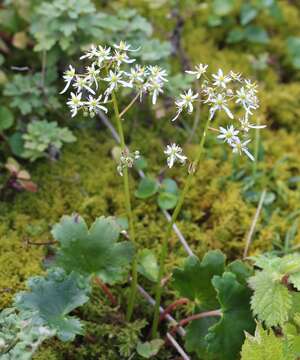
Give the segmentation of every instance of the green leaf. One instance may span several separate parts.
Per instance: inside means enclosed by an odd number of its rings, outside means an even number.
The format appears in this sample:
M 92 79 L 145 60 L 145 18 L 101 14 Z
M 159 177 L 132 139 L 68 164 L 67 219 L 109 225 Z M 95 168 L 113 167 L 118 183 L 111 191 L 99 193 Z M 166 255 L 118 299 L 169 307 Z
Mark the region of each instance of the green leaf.
M 152 357 L 153 356 L 157 355 L 162 346 L 163 346 L 164 342 L 162 339 L 155 339 L 148 342 L 143 343 L 139 342 L 137 346 L 137 353 L 144 358 L 148 359 Z
M 152 196 L 157 192 L 159 188 L 159 184 L 157 180 L 150 178 L 146 177 L 141 180 L 135 193 L 135 195 L 137 198 L 144 199 L 148 198 Z
M 234 29 L 229 32 L 227 38 L 226 37 L 226 42 L 230 44 L 235 43 L 237 43 L 241 41 L 245 38 L 245 31 L 237 28 L 238 29 Z
M 257 26 L 247 26 L 245 29 L 245 37 L 249 42 L 259 44 L 266 44 L 269 42 L 269 38 L 268 34 L 264 28 Z
M 291 360 L 298 359 L 300 355 L 300 336 L 298 332 L 297 326 L 294 326 L 296 325 L 290 323 L 286 323 L 283 327 L 282 330 L 285 337 L 285 340 L 288 344 L 288 350 L 289 350 L 287 354 L 291 356 Z M 287 346 L 285 346 L 286 351 L 287 350 Z
M 157 200 L 158 204 L 161 209 L 167 210 L 175 208 L 176 205 L 178 200 L 178 195 L 168 192 L 161 192 L 158 197 Z
M 116 222 L 120 227 L 121 231 L 128 230 L 129 226 L 127 217 L 118 217 L 114 220 L 116 220 Z
M 160 191 L 165 192 L 171 193 L 175 195 L 177 195 L 179 194 L 179 190 L 176 181 L 175 181 L 171 179 L 167 178 L 168 179 L 164 179 L 161 184 Z
M 246 339 L 243 345 L 241 353 L 241 360 L 295 360 L 295 358 L 291 352 L 287 353 L 288 350 L 284 340 L 280 337 L 275 336 L 272 330 L 264 330 L 262 326 L 258 323 L 254 337 L 246 333 Z
M 88 283 L 81 278 L 75 273 L 66 275 L 64 271 L 56 268 L 48 273 L 45 277 L 40 276 L 31 278 L 28 282 L 29 291 L 18 293 L 15 300 L 16 306 L 20 311 L 32 311 L 34 315 L 33 319 L 34 323 L 46 325 L 51 329 L 56 331 L 58 337 L 63 341 L 73 340 L 76 334 L 82 334 L 82 326 L 79 320 L 73 316 L 69 316 L 70 312 L 88 301 L 88 294 L 89 290 Z
M 292 298 L 287 288 L 280 281 L 281 277 L 276 276 L 277 274 L 269 270 L 257 271 L 256 274 L 249 279 L 249 285 L 254 291 L 251 301 L 251 306 L 253 313 L 257 316 L 259 320 L 264 321 L 267 327 L 270 327 L 284 324 L 284 322 L 288 320 L 288 314 L 292 304 Z
M 27 128 L 27 133 L 23 134 L 24 145 L 25 151 L 24 149 L 23 157 L 30 159 L 30 161 L 34 161 L 39 158 L 46 156 L 46 152 L 53 146 L 58 152 L 62 147 L 64 142 L 69 143 L 75 141 L 76 139 L 70 130 L 66 128 L 59 128 L 57 122 L 49 122 L 45 120 L 40 121 L 34 121 L 29 124 Z
M 223 20 L 222 17 L 214 14 L 212 14 L 208 16 L 208 21 L 207 19 L 208 25 L 208 26 L 212 27 L 216 27 L 222 25 Z
M 244 332 L 245 331 L 252 333 L 255 329 L 255 325 L 250 308 L 250 302 L 251 290 L 246 286 L 240 284 L 237 280 L 235 275 L 226 271 L 221 278 L 221 276 L 214 276 L 212 283 L 215 288 L 219 302 L 221 305 L 222 316 L 218 322 L 210 328 L 206 337 L 209 353 L 216 354 L 222 354 L 222 360 L 231 360 L 237 358 L 245 337 Z
M 278 273 L 283 274 L 281 275 L 295 274 L 300 272 L 300 254 L 296 253 L 292 254 L 290 254 L 278 259 L 279 259 L 279 265 L 277 269 Z
M 4 106 L 0 106 L 0 131 L 2 131 L 8 129 L 12 126 L 14 122 L 14 118 L 13 114 L 8 108 Z
M 293 36 L 287 38 L 287 50 L 292 66 L 297 70 L 299 70 L 300 68 L 300 37 L 293 37 Z
M 292 283 L 295 288 L 299 291 L 300 291 L 300 272 L 298 272 L 289 276 L 289 282 Z
M 146 159 L 142 156 L 140 156 L 136 161 L 135 159 L 134 165 L 137 170 L 145 170 L 147 168 L 148 164 Z
M 59 247 L 56 258 L 56 263 L 69 272 L 75 271 L 85 276 L 94 275 L 99 275 L 104 282 L 113 283 L 122 280 L 134 253 L 133 245 L 129 242 L 117 242 L 120 232 L 120 227 L 113 218 L 107 218 L 103 217 L 97 218 L 89 230 L 83 218 L 77 215 L 71 216 L 63 216 L 60 222 L 53 227 L 52 232 L 53 237 L 59 242 Z
M 185 344 L 185 348 L 190 352 L 196 352 L 200 359 L 210 360 L 211 359 L 215 359 L 214 355 L 208 353 L 207 349 L 208 345 L 206 338 L 209 328 L 218 322 L 219 318 L 217 317 L 207 317 L 195 320 L 190 323 L 189 324 L 186 329 Z M 205 311 L 197 306 L 194 313 L 199 313 Z
M 138 257 L 138 271 L 144 276 L 151 281 L 156 282 L 158 277 L 159 268 L 157 262 L 157 260 L 154 254 L 151 250 L 147 249 L 144 249 L 139 252 Z
M 213 6 L 213 13 L 219 16 L 223 16 L 227 15 L 233 10 L 234 6 L 234 0 L 213 0 L 212 6 Z
M 254 19 L 255 19 L 258 14 L 258 12 L 256 8 L 252 5 L 250 3 L 246 3 L 242 5 L 240 13 L 240 21 L 242 26 L 246 25 L 252 21 Z
M 225 256 L 220 250 L 215 250 L 213 251 L 209 251 L 203 258 L 201 262 L 199 260 L 196 256 L 191 256 L 187 258 L 182 269 L 179 268 L 174 270 L 173 275 L 173 284 L 175 288 L 180 294 L 180 296 L 189 298 L 190 300 L 197 301 L 205 307 L 205 309 L 214 309 L 219 305 L 216 296 L 216 291 L 211 282 L 213 276 L 222 274 L 225 266 Z
M 12 151 L 13 154 L 17 156 L 22 157 L 22 156 L 24 152 L 24 142 L 22 138 L 22 134 L 20 132 L 16 132 L 8 138 L 8 142 Z
M 243 285 L 246 285 L 249 277 L 254 274 L 252 268 L 245 263 L 240 260 L 236 260 L 227 265 L 226 270 L 226 271 L 231 272 L 236 276 L 238 282 Z

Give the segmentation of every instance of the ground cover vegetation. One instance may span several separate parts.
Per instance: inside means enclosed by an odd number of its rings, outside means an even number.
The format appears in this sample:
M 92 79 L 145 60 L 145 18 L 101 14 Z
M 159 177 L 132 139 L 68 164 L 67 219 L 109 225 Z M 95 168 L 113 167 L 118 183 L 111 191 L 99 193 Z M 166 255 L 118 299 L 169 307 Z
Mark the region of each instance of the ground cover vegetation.
M 237 1 L 227 0 L 193 1 L 137 0 L 105 1 L 79 0 L 5 0 L 0 6 L 0 134 L 1 138 L 0 217 L 0 355 L 1 359 L 144 359 L 298 359 L 300 355 L 300 307 L 299 202 L 300 198 L 299 125 L 300 65 L 299 6 L 296 2 L 269 0 Z

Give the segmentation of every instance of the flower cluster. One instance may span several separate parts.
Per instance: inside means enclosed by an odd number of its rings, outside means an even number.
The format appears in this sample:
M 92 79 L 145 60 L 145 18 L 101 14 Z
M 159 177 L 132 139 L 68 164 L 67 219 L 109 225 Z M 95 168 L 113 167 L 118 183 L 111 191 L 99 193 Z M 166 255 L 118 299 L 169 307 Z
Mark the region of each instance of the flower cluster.
M 140 154 L 139 151 L 136 151 L 132 153 L 126 148 L 124 151 L 122 151 L 117 169 L 120 176 L 123 176 L 123 172 L 124 168 L 132 168 L 134 164 L 135 161 L 140 158 Z
M 135 59 L 130 58 L 129 54 L 139 49 L 132 49 L 130 44 L 122 41 L 118 44 L 114 44 L 113 47 L 93 46 L 79 59 L 90 62 L 83 73 L 76 73 L 75 69 L 71 64 L 65 72 L 63 78 L 66 84 L 61 94 L 66 92 L 72 86 L 71 96 L 67 103 L 71 111 L 72 117 L 76 116 L 80 110 L 84 115 L 93 117 L 100 111 L 108 113 L 113 94 L 117 93 L 119 89 L 126 88 L 131 90 L 136 93 L 136 98 L 142 99 L 143 95 L 148 94 L 152 97 L 152 103 L 156 104 L 159 94 L 163 93 L 163 89 L 164 85 L 167 81 L 167 72 L 158 66 L 142 66 L 135 63 Z M 139 156 L 138 151 L 132 154 L 126 151 L 122 155 L 117 170 L 122 176 L 124 167 L 132 167 L 134 161 Z
M 193 112 L 194 108 L 193 103 L 198 101 L 209 106 L 209 119 L 212 120 L 218 112 L 222 113 L 232 121 L 236 119 L 233 110 L 240 114 L 237 118 L 238 120 L 236 125 L 230 124 L 226 127 L 221 127 L 215 130 L 220 133 L 217 137 L 229 145 L 234 153 L 245 154 L 252 160 L 254 159 L 247 146 L 251 140 L 249 137 L 249 130 L 264 128 L 266 125 L 255 125 L 250 122 L 250 118 L 260 105 L 257 96 L 257 85 L 249 80 L 243 78 L 241 74 L 232 72 L 232 71 L 225 75 L 221 68 L 214 74 L 210 77 L 206 77 L 207 65 L 200 64 L 195 67 L 195 70 L 188 70 L 187 73 L 195 77 L 198 82 L 201 77 L 202 81 L 197 87 L 197 93 L 190 89 L 181 95 L 175 102 L 177 109 L 176 114 L 172 121 L 176 120 L 185 109 L 189 115 Z
M 131 45 L 122 41 L 118 44 L 114 44 L 113 47 L 93 46 L 79 59 L 91 61 L 89 65 L 84 73 L 77 73 L 71 64 L 63 77 L 66 84 L 61 93 L 66 92 L 71 85 L 74 89 L 71 93 L 71 97 L 67 103 L 71 111 L 72 117 L 76 116 L 79 110 L 83 110 L 83 114 L 93 117 L 99 111 L 108 112 L 107 106 L 113 93 L 117 91 L 121 88 L 128 88 L 139 93 L 141 99 L 144 94 L 148 93 L 152 98 L 152 103 L 156 105 L 158 95 L 163 92 L 164 83 L 167 82 L 167 74 L 165 70 L 157 66 L 142 66 L 138 64 L 133 65 L 135 59 L 130 58 L 129 54 L 139 49 L 131 49 Z

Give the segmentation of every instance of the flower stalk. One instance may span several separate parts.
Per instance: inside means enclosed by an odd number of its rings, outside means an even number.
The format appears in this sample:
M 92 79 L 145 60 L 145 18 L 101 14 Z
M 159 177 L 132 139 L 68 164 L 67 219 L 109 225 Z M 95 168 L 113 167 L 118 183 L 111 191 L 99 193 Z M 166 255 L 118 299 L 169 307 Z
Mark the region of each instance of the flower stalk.
M 135 234 L 134 221 L 132 209 L 130 196 L 129 181 L 129 177 L 128 168 L 124 166 L 123 173 L 123 184 L 124 188 L 125 200 L 126 212 L 129 223 L 129 233 L 131 241 L 135 244 Z M 136 255 L 133 260 L 132 267 L 132 279 L 130 291 L 129 295 L 127 311 L 126 316 L 126 320 L 130 321 L 132 315 L 136 297 L 138 276 L 137 275 L 137 260 Z M 113 105 L 120 141 L 121 150 L 124 151 L 126 150 L 125 138 L 122 124 L 122 120 L 120 116 L 117 98 L 114 92 L 112 92 L 112 97 Z
M 157 336 L 157 329 L 159 321 L 159 310 L 162 292 L 163 288 L 161 282 L 164 275 L 165 269 L 165 260 L 167 255 L 168 247 L 168 242 L 172 232 L 173 226 L 176 221 L 179 214 L 182 208 L 186 194 L 187 194 L 191 186 L 196 171 L 190 171 L 186 180 L 185 185 L 181 193 L 178 201 L 172 216 L 171 220 L 168 225 L 165 236 L 163 239 L 161 252 L 159 262 L 159 272 L 157 282 L 155 297 L 155 306 L 152 327 L 152 337 L 154 340 Z M 202 155 L 205 141 L 210 121 L 210 119 L 208 118 L 205 125 L 200 142 L 199 141 L 198 151 L 195 160 L 194 160 L 192 168 L 196 170 Z

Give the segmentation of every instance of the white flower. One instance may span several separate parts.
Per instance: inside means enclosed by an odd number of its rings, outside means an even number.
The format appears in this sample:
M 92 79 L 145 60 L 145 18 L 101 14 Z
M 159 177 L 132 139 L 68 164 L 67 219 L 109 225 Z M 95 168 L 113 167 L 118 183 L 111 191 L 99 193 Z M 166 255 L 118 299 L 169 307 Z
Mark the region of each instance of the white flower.
M 182 148 L 174 143 L 172 144 L 167 146 L 164 152 L 168 157 L 167 158 L 167 163 L 169 168 L 172 168 L 175 162 L 178 161 L 183 164 L 184 164 L 187 159 L 187 158 L 182 152 Z
M 136 83 L 143 83 L 144 81 L 145 72 L 145 68 L 140 66 L 141 65 L 136 65 L 136 66 L 131 68 L 130 71 L 130 73 L 126 73 L 126 74 L 129 78 L 129 81 L 131 84 Z
M 72 117 L 73 117 L 77 114 L 78 110 L 83 104 L 81 100 L 82 96 L 82 93 L 74 94 L 72 91 L 71 94 L 71 98 L 67 103 L 67 104 L 71 109 Z
M 199 95 L 198 93 L 194 94 L 193 93 L 193 92 L 190 88 L 188 91 L 180 95 L 180 96 L 182 100 L 177 101 L 176 104 L 177 105 L 180 107 L 185 108 L 187 108 L 189 113 L 192 113 L 193 111 L 193 104 L 192 104 Z
M 210 109 L 210 121 L 214 116 L 215 112 L 218 110 L 224 110 L 228 116 L 232 119 L 233 119 L 233 115 L 227 106 L 227 101 L 223 95 L 222 94 L 218 94 L 218 95 L 214 97 L 209 100 L 212 104 L 212 106 Z
M 152 104 L 155 105 L 157 101 L 157 98 L 160 93 L 163 93 L 163 84 L 161 81 L 157 80 L 153 80 L 147 84 L 146 89 L 147 90 L 148 90 L 151 95 L 152 93 Z
M 80 60 L 87 58 L 90 59 L 99 57 L 98 56 L 98 51 L 96 46 L 95 45 L 91 45 L 91 47 L 86 53 L 86 54 L 80 57 Z
M 75 76 L 75 68 L 72 67 L 72 65 L 69 65 L 69 70 L 66 70 L 64 73 L 63 79 L 65 80 L 66 84 L 66 85 L 62 91 L 61 90 L 60 94 L 63 94 L 69 87 L 72 81 Z
M 196 79 L 200 79 L 200 78 L 206 71 L 208 67 L 208 65 L 203 65 L 201 62 L 200 64 L 195 66 L 195 70 L 190 70 L 184 71 L 187 73 L 192 75 L 196 75 Z
M 258 85 L 256 83 L 252 83 L 251 80 L 245 80 L 246 86 L 246 88 L 254 94 L 257 93 L 258 90 L 257 89 Z
M 112 59 L 116 62 L 118 67 L 123 63 L 127 63 L 129 64 L 135 62 L 135 59 L 130 59 L 126 53 L 124 52 L 115 51 L 115 53 Z
M 131 49 L 131 45 L 126 43 L 127 42 L 122 41 L 121 40 L 119 44 L 115 44 L 113 45 L 115 49 L 117 49 L 121 51 L 134 51 L 132 52 L 137 51 L 141 48 L 134 49 Z
M 179 102 L 175 102 L 176 108 L 177 106 L 177 111 L 175 116 L 174 119 L 173 117 L 171 121 L 175 121 L 180 115 L 183 110 L 183 106 L 182 108 L 178 103 Z
M 225 142 L 231 145 L 234 142 L 239 140 L 237 134 L 238 136 L 239 131 L 235 129 L 233 125 L 231 125 L 226 127 L 226 129 L 223 127 L 219 127 L 220 135 L 217 136 L 218 139 L 222 139 Z
M 112 58 L 111 54 L 110 56 L 111 49 L 110 47 L 106 48 L 107 47 L 98 46 L 97 57 L 97 61 L 99 68 L 100 66 L 101 68 L 102 62 L 113 59 Z
M 245 132 L 248 132 L 250 128 L 257 129 L 261 129 L 266 127 L 266 125 L 254 125 L 249 122 L 249 119 L 247 113 L 246 114 L 243 118 L 239 118 L 240 126 L 241 126 L 241 130 Z
M 232 71 L 231 70 L 229 74 L 232 79 L 236 81 L 240 82 L 242 81 L 242 77 L 241 73 L 235 73 Z
M 94 95 L 95 95 L 95 91 L 89 86 L 88 85 L 89 78 L 88 77 L 84 77 L 76 76 L 76 79 L 73 85 L 76 90 L 77 88 L 77 94 L 85 89 Z
M 224 88 L 225 89 L 227 85 L 227 83 L 231 81 L 231 77 L 230 76 L 226 76 L 224 75 L 222 70 L 220 69 L 219 69 L 217 74 L 212 74 L 212 76 L 215 80 L 213 84 L 213 85 Z
M 95 70 L 95 63 L 91 63 L 93 64 L 91 66 L 87 66 L 87 74 L 88 74 L 87 78 L 90 83 L 93 84 L 94 81 L 96 85 L 97 90 L 98 88 L 97 76 L 99 75 L 100 71 L 100 69 Z
M 109 76 L 103 79 L 105 81 L 109 82 L 109 86 L 106 90 L 105 93 L 107 96 L 112 93 L 113 90 L 118 88 L 118 84 L 121 84 L 123 87 L 127 87 L 131 88 L 133 86 L 130 83 L 123 80 L 122 79 L 122 75 L 123 73 L 121 71 L 117 73 L 118 72 L 113 72 L 111 69 L 109 72 Z
M 149 65 L 147 68 L 147 69 L 149 72 L 149 80 L 156 80 L 164 82 L 168 82 L 167 78 L 166 78 L 168 74 L 167 74 L 166 70 L 163 69 L 158 66 L 153 66 Z
M 244 108 L 247 114 L 252 114 L 251 110 L 254 110 L 258 108 L 259 107 L 257 98 L 253 92 L 249 90 L 245 90 L 244 86 L 243 88 L 242 86 L 241 89 L 236 91 L 236 98 L 237 98 L 236 102 L 237 104 L 241 104 Z
M 95 98 L 90 95 L 89 96 L 88 101 L 84 103 L 88 106 L 89 113 L 95 113 L 98 111 L 96 110 L 101 110 L 107 113 L 107 108 L 102 105 L 100 105 L 100 100 L 101 102 L 102 95 L 101 95 L 97 98 Z
M 253 162 L 255 160 L 254 156 L 250 153 L 247 147 L 248 143 L 251 141 L 250 139 L 243 142 L 242 142 L 238 139 L 237 139 L 232 143 L 231 144 L 233 153 L 238 153 L 241 155 L 243 151 Z
M 245 91 L 244 87 L 241 87 L 239 91 L 238 89 L 236 92 L 236 96 L 237 98 L 236 103 L 241 104 L 245 108 L 247 108 L 249 103 L 251 103 L 251 100 L 249 94 Z

